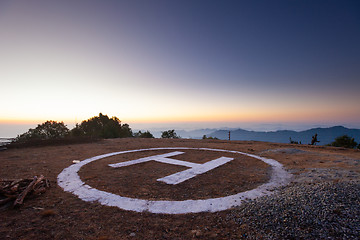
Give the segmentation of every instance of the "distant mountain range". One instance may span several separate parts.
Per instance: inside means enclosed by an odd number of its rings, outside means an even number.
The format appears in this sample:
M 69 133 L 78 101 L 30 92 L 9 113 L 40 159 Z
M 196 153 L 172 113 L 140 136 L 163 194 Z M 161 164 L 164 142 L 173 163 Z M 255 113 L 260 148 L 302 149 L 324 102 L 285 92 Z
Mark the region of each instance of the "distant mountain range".
M 294 141 L 302 142 L 300 143 L 305 144 L 310 144 L 312 137 L 316 134 L 318 134 L 318 140 L 321 142 L 317 145 L 325 145 L 333 142 L 335 138 L 340 136 L 347 135 L 354 138 L 358 144 L 360 141 L 360 129 L 352 129 L 346 128 L 342 126 L 333 126 L 335 127 L 323 128 L 313 128 L 308 130 L 302 131 L 296 132 L 298 131 L 285 130 L 273 131 L 267 132 L 249 131 L 241 129 L 230 130 L 231 140 L 247 140 L 262 141 L 271 142 L 286 143 L 290 143 L 290 138 Z M 227 140 L 229 135 L 229 130 L 218 130 L 211 133 L 205 134 L 208 136 L 215 137 L 219 139 Z
M 219 129 L 212 128 L 212 129 L 207 128 L 205 129 L 200 129 L 192 130 L 186 131 L 188 130 L 183 130 L 175 129 L 176 134 L 182 138 L 186 138 L 199 139 L 203 137 L 203 135 L 207 135 L 215 132 L 219 130 Z M 161 130 L 155 129 L 157 130 L 150 130 L 150 131 L 156 138 L 160 138 L 163 131 L 166 131 L 166 128 L 165 130 Z M 135 130 L 135 132 L 137 131 L 139 130 Z M 145 131 L 144 129 L 143 131 Z

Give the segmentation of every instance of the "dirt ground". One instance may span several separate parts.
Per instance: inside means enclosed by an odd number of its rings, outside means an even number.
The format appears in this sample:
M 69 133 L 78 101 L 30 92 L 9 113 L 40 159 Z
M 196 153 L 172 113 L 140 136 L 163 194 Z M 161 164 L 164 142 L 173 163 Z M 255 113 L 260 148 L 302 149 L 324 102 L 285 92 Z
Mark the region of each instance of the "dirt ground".
M 247 231 L 256 231 L 227 220 L 227 216 L 231 210 L 212 213 L 180 214 L 174 215 L 131 212 L 93 202 L 86 202 L 67 192 L 57 185 L 57 176 L 65 168 L 73 164 L 72 160 L 82 160 L 102 154 L 126 150 L 168 147 L 211 148 L 240 151 L 274 159 L 283 164 L 288 171 L 294 175 L 293 182 L 301 179 L 319 181 L 312 178 L 312 172 L 325 169 L 347 172 L 346 174 L 333 176 L 329 181 L 359 180 L 360 168 L 360 151 L 348 149 L 318 146 L 283 144 L 243 141 L 199 140 L 177 139 L 112 139 L 93 143 L 12 149 L 0 151 L 0 179 L 16 179 L 44 175 L 51 183 L 51 188 L 42 195 L 27 199 L 20 208 L 0 208 L 0 239 L 189 239 L 193 238 L 210 239 L 239 239 Z M 269 180 L 271 173 L 271 168 L 260 160 L 236 154 L 194 150 L 180 150 L 186 153 L 173 158 L 198 163 L 206 162 L 222 156 L 234 158 L 234 160 L 222 166 L 177 185 L 169 185 L 155 180 L 183 170 L 187 167 L 154 162 L 148 162 L 121 168 L 110 168 L 108 164 L 131 160 L 146 156 L 170 152 L 166 150 L 155 150 L 153 151 L 129 153 L 106 158 L 85 165 L 79 172 L 82 181 L 95 188 L 123 196 L 151 200 L 171 200 L 204 199 L 231 195 L 255 188 Z

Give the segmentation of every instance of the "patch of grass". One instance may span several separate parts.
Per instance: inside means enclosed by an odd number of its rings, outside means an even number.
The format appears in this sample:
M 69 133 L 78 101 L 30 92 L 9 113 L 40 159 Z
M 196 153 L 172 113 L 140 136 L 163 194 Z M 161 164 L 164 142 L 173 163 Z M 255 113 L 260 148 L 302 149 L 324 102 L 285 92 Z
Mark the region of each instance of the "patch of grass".
M 87 137 L 65 137 L 67 138 L 55 139 L 35 139 L 29 140 L 25 142 L 13 142 L 9 144 L 5 145 L 8 149 L 13 148 L 38 147 L 48 146 L 52 146 L 65 145 L 88 143 L 100 141 L 102 139 Z
M 55 210 L 51 209 L 46 209 L 44 210 L 39 214 L 43 217 L 48 217 L 56 215 L 56 214 Z

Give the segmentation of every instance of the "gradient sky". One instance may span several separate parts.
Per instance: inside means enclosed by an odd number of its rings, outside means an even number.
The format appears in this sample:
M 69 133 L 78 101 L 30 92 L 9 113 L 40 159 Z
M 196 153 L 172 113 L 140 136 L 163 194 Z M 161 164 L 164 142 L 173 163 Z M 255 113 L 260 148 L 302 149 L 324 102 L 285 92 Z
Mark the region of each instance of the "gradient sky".
M 293 1 L 155 1 L 76 1 L 0 0 L 0 61 L 1 101 L 0 124 L 39 123 L 49 119 L 71 123 L 80 122 L 101 112 L 110 116 L 116 116 L 133 126 L 146 126 L 165 123 L 201 123 L 205 128 L 210 123 L 220 125 L 250 123 L 337 124 L 360 127 L 360 1 L 305 0 Z

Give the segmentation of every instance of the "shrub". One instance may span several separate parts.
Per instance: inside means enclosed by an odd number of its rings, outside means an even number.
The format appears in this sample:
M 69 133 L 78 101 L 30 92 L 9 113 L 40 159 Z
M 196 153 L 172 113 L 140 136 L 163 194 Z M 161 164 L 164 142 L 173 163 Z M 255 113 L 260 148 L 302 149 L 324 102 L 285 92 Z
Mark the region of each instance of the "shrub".
M 289 139 L 291 145 L 292 144 L 301 144 L 301 140 L 300 143 L 297 141 L 292 140 L 291 136 Z
M 358 145 L 355 141 L 354 138 L 352 138 L 346 135 L 341 136 L 334 139 L 336 140 L 328 145 L 338 147 L 350 148 L 354 148 Z
M 83 135 L 88 136 L 95 138 L 113 138 L 128 137 L 132 137 L 133 135 L 132 131 L 128 124 L 121 125 L 121 121 L 116 117 L 109 118 L 107 115 L 100 113 L 99 116 L 94 117 L 84 121 L 80 125 L 76 125 L 75 129 L 71 130 L 74 136 L 79 136 Z
M 154 137 L 149 131 L 143 132 L 140 131 L 136 133 L 135 132 L 134 137 L 141 138 L 154 138 Z
M 26 142 L 32 140 L 41 140 L 60 139 L 65 137 L 69 135 L 69 130 L 63 122 L 59 122 L 53 121 L 50 120 L 38 125 L 35 129 L 30 129 L 25 133 L 20 135 L 16 138 L 15 138 L 14 142 Z
M 161 138 L 162 137 L 163 138 L 171 138 L 175 139 L 180 138 L 176 133 L 175 130 L 170 130 L 166 131 L 162 132 Z
M 202 139 L 204 140 L 208 139 L 213 140 L 218 140 L 218 138 L 216 137 L 210 137 L 212 136 L 208 137 L 205 135 L 203 135 Z
M 122 138 L 127 137 L 133 137 L 133 133 L 132 130 L 128 124 L 125 124 L 121 125 L 120 133 L 120 137 Z
M 128 124 L 121 125 L 121 121 L 116 117 L 109 118 L 107 115 L 100 113 L 99 116 L 94 117 L 84 121 L 80 124 L 77 124 L 73 129 L 69 130 L 63 122 L 50 121 L 40 124 L 34 129 L 30 129 L 25 133 L 20 135 L 12 141 L 9 147 L 36 146 L 52 145 L 57 144 L 68 144 L 90 142 L 104 138 L 134 137 L 132 131 Z
M 79 124 L 76 124 L 74 128 L 70 130 L 70 135 L 73 137 L 80 137 L 85 135 L 85 132 L 84 131 Z

